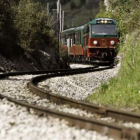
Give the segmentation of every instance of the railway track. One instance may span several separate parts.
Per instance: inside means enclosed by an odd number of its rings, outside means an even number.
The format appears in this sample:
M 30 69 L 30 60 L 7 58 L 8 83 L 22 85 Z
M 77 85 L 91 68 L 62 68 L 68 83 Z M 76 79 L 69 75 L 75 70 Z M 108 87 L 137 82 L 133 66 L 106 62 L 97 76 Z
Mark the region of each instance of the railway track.
M 28 74 L 47 74 L 45 75 L 39 76 L 32 79 L 28 85 L 28 86 L 32 92 L 40 96 L 40 97 L 49 99 L 52 102 L 54 102 L 58 104 L 68 104 L 72 107 L 77 108 L 84 110 L 87 110 L 88 112 L 97 113 L 105 117 L 111 117 L 116 119 L 117 120 L 129 121 L 133 122 L 140 123 L 140 115 L 113 109 L 100 107 L 100 106 L 82 102 L 71 99 L 53 94 L 48 91 L 46 91 L 37 87 L 37 84 L 44 79 L 59 76 L 63 76 L 70 75 L 92 71 L 99 71 L 107 69 L 112 67 L 102 68 L 100 69 L 96 67 L 91 67 L 93 68 L 86 68 L 82 69 L 70 70 L 65 71 L 65 70 L 48 71 L 28 72 L 9 73 L 0 75 L 0 78 L 5 78 L 9 76 L 21 75 Z M 17 104 L 28 107 L 28 108 L 32 108 L 39 112 L 46 113 L 54 117 L 57 117 L 62 118 L 68 121 L 70 125 L 74 125 L 78 127 L 92 130 L 96 130 L 102 134 L 118 139 L 140 139 L 140 131 L 132 128 L 128 128 L 118 125 L 110 123 L 108 123 L 94 119 L 90 119 L 86 117 L 82 117 L 78 115 L 66 114 L 68 113 L 61 112 L 54 110 L 48 109 L 44 107 L 41 107 L 33 105 L 20 101 L 14 99 L 0 94 L 0 98 L 6 98 L 10 101 L 14 102 Z

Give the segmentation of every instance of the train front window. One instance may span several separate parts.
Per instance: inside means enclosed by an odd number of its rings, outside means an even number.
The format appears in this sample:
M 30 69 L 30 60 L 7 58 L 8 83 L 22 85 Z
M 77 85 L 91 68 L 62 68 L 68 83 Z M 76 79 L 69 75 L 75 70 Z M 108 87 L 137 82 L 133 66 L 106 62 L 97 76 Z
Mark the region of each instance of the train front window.
M 109 25 L 105 24 L 102 24 L 98 25 L 92 25 L 92 34 L 101 35 L 116 35 L 117 31 L 116 29 L 116 25 Z

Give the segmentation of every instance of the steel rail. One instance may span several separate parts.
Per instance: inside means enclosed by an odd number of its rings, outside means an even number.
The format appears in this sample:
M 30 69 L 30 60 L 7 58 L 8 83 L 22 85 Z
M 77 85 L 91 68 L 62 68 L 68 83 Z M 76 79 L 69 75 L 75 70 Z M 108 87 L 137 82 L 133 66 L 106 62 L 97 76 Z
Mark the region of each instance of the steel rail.
M 81 68 L 71 69 L 62 69 L 52 70 L 48 70 L 34 71 L 24 71 L 12 72 L 4 73 L 0 74 L 0 79 L 7 78 L 5 77 L 11 76 L 15 76 L 29 74 L 35 75 L 36 74 L 41 74 L 56 73 L 65 72 L 74 71 L 78 71 L 76 72 L 83 70 L 88 70 L 90 68 L 98 68 L 97 64 L 96 66 L 85 68 L 83 68 L 79 69 Z
M 18 100 L 5 96 L 0 94 L 0 99 L 6 99 L 11 102 L 13 102 L 17 104 L 25 107 L 29 109 L 31 108 L 38 112 L 38 113 L 42 113 L 53 117 L 63 119 L 67 121 L 68 121 L 70 126 L 74 126 L 78 128 L 83 128 L 87 130 L 93 130 L 98 132 L 103 135 L 105 135 L 116 139 L 125 140 L 123 139 L 131 140 L 140 139 L 140 131 L 139 131 L 135 129 L 123 127 L 115 124 L 112 124 L 97 120 L 92 119 L 88 120 L 90 119 L 86 117 L 80 117 L 80 116 L 67 113 L 60 112 L 53 109 L 47 109 L 49 108 L 34 105 Z
M 74 71 L 71 72 L 66 72 L 58 73 L 47 75 L 38 76 L 34 78 L 32 78 L 30 82 L 28 84 L 28 88 L 34 93 L 38 95 L 42 98 L 46 98 L 51 101 L 49 102 L 54 102 L 58 104 L 67 104 L 71 106 L 72 107 L 83 109 L 93 113 L 98 113 L 106 117 L 111 117 L 116 119 L 117 120 L 121 120 L 127 122 L 140 123 L 140 114 L 136 113 L 135 113 L 124 111 L 109 107 L 103 107 L 96 104 L 92 104 L 84 101 L 79 101 L 55 94 L 51 93 L 50 91 L 44 90 L 41 88 L 37 87 L 37 84 L 42 81 L 46 79 L 51 78 L 58 76 L 66 76 L 75 74 L 79 73 L 78 71 L 74 72 Z M 94 68 L 92 68 L 88 71 L 95 71 L 104 70 L 108 68 L 92 69 Z M 86 70 L 80 71 L 80 73 L 84 73 L 87 69 Z
M 69 113 L 63 113 L 55 110 L 44 108 L 46 107 L 35 106 L 37 105 L 32 105 L 24 101 L 14 99 L 0 94 L 0 98 L 3 99 L 5 98 L 10 101 L 20 105 L 24 106 L 28 108 L 32 108 L 38 112 L 47 114 L 48 115 L 59 118 L 64 119 L 68 121 L 70 125 L 75 126 L 89 130 L 94 130 L 100 133 L 101 134 L 106 135 L 110 137 L 112 137 L 116 139 L 140 139 L 140 131 L 135 129 L 123 127 L 115 124 L 108 123 L 101 121 L 93 119 L 90 119 L 86 117 L 81 117 L 77 115 L 67 114 Z M 49 71 L 44 73 L 53 73 L 53 74 L 46 75 L 43 77 L 44 76 L 38 76 L 37 78 L 33 78 L 29 84 L 28 85 L 31 89 L 31 90 L 35 92 L 40 92 L 36 94 L 42 94 L 40 95 L 44 98 L 45 97 L 54 101 L 56 100 L 57 103 L 68 103 L 68 100 L 65 100 L 66 97 L 63 97 L 59 98 L 60 96 L 50 93 L 47 91 L 44 93 L 43 94 L 44 90 L 40 89 L 37 87 L 36 86 L 38 82 L 44 80 L 44 77 L 47 78 L 49 78 L 53 76 L 60 75 L 58 76 L 73 74 L 80 73 L 78 72 L 85 73 L 86 71 L 86 70 L 78 71 L 80 72 L 76 71 L 77 72 L 71 71 L 70 73 L 68 72 L 62 72 L 58 71 L 55 73 Z M 93 109 L 93 105 L 88 103 L 84 103 L 80 101 L 77 101 L 77 104 L 75 100 L 69 99 L 70 104 L 75 106 L 76 108 L 78 104 L 78 107 L 83 108 L 84 105 L 86 110 L 88 110 L 88 109 L 92 111 L 95 110 L 95 112 L 98 112 L 102 114 L 107 114 L 103 112 L 105 112 L 105 108 L 101 108 L 97 105 L 94 106 L 95 108 L 94 107 Z M 20 73 L 8 74 L 8 73 L 4 76 L 0 75 L 0 78 L 4 78 L 10 76 L 22 75 L 32 73 L 28 72 L 30 73 L 25 72 L 24 74 L 19 72 Z M 96 69 L 96 70 L 91 67 L 89 71 L 97 71 L 102 69 Z M 54 96 L 54 99 L 52 99 L 51 94 Z M 39 74 L 38 72 L 34 72 L 34 74 Z M 43 72 L 39 72 L 42 74 L 43 74 Z M 71 102 L 72 100 L 73 102 L 73 103 Z M 62 98 L 63 100 L 60 99 Z

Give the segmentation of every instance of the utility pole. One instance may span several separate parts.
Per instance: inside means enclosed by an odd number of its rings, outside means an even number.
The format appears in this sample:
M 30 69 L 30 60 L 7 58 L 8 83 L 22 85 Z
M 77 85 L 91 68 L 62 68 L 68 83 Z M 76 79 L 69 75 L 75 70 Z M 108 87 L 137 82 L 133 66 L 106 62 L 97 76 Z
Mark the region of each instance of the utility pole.
M 58 45 L 58 55 L 59 53 L 59 49 L 60 35 L 60 0 L 58 0 L 57 3 L 57 31 Z
M 60 32 L 63 31 L 64 27 L 64 11 L 62 11 L 60 0 L 58 0 L 57 3 L 57 31 L 58 45 L 58 52 L 59 54 L 59 50 L 60 36 Z
M 62 11 L 62 32 L 64 29 L 64 11 Z
M 62 15 L 61 4 L 60 5 L 60 13 L 58 14 L 60 14 L 59 18 L 60 22 L 60 33 L 62 30 Z

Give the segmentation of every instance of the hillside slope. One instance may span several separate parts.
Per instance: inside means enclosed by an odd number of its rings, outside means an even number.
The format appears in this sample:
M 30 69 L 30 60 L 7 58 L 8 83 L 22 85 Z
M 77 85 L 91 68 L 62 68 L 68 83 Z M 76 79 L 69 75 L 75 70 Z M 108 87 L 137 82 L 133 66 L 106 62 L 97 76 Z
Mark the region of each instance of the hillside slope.
M 98 15 L 110 16 L 118 20 L 119 29 L 121 33 L 120 44 L 120 48 L 119 55 L 123 56 L 122 59 L 121 65 L 121 69 L 117 77 L 110 79 L 107 83 L 103 83 L 99 90 L 90 97 L 89 98 L 92 102 L 97 103 L 104 106 L 109 106 L 118 108 L 122 108 L 126 110 L 137 112 L 139 112 L 140 113 L 139 107 L 140 109 L 140 56 L 139 54 L 140 50 L 140 32 L 139 28 L 140 22 L 140 1 L 136 1 L 130 0 L 125 1 L 119 0 L 115 1 L 109 0 L 106 1 L 110 3 L 109 4 L 110 11 L 103 11 Z
M 62 5 L 62 11 L 63 9 L 65 14 L 64 21 L 65 21 L 64 26 L 65 29 L 68 28 L 79 26 L 80 26 L 86 23 L 91 19 L 95 18 L 95 16 L 99 11 L 99 2 L 102 0 L 60 0 L 60 1 Z M 57 8 L 56 5 L 57 0 L 37 0 L 43 3 L 45 7 L 49 2 L 49 6 L 51 14 L 55 15 L 56 14 L 56 10 L 53 10 Z

